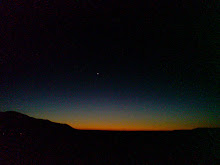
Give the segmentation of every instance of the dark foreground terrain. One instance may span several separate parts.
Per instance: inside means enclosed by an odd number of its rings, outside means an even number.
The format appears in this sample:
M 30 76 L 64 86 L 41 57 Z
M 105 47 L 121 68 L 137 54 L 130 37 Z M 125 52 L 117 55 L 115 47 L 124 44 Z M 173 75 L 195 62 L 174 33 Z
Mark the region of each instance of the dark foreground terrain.
M 200 128 L 192 130 L 178 131 L 150 132 L 136 132 L 102 131 L 85 131 L 73 129 L 69 125 L 54 123 L 47 120 L 36 119 L 16 112 L 0 112 L 0 165 L 47 165 L 65 164 L 76 165 L 121 165 L 174 164 L 184 164 L 189 165 L 206 164 L 211 165 L 216 164 L 220 164 L 220 128 Z

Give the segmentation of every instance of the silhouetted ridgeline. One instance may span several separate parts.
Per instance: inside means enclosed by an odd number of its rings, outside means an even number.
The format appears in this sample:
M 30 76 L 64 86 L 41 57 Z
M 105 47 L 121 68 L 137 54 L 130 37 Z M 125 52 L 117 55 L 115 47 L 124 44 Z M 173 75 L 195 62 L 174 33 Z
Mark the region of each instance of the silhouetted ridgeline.
M 18 133 L 24 133 L 28 134 L 43 133 L 44 131 L 47 133 L 52 133 L 63 132 L 68 133 L 66 132 L 73 133 L 71 132 L 75 130 L 73 128 L 66 124 L 63 124 L 51 122 L 48 120 L 40 119 L 36 119 L 20 113 L 12 111 L 7 111 L 9 112 L 0 112 L 0 127 L 1 131 L 5 131 L 6 135 L 8 130 L 9 132 L 7 133 L 11 132 L 10 135 L 12 135 L 13 134 L 12 132 L 14 131 L 14 135 Z
M 31 164 L 48 165 L 64 164 L 77 165 L 101 165 L 105 164 L 114 165 L 118 164 L 122 165 L 165 164 L 220 164 L 220 128 L 198 128 L 193 130 L 167 131 L 159 132 L 141 131 L 137 132 L 105 131 L 88 131 L 76 130 L 65 124 L 54 123 L 47 120 L 37 119 L 28 116 L 17 112 L 0 112 L 0 165 L 7 165 L 13 164 L 24 165 L 33 165 Z

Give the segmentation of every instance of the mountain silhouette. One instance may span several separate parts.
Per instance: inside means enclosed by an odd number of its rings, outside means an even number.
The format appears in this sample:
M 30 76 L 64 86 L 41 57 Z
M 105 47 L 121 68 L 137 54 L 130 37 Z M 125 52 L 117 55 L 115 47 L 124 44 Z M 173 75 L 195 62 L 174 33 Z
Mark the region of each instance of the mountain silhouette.
M 26 165 L 38 164 L 43 165 L 56 165 L 60 164 L 65 165 L 94 165 L 92 164 L 101 165 L 105 164 L 108 165 L 122 164 L 120 165 L 153 164 L 220 164 L 219 156 L 220 156 L 219 148 L 220 136 L 220 128 L 198 128 L 191 130 L 162 131 L 129 131 L 125 132 L 121 131 L 95 131 L 77 130 L 65 124 L 55 123 L 48 120 L 38 119 L 13 111 L 6 112 L 0 112 L 0 165 L 7 165 L 11 164 Z
M 36 119 L 20 113 L 12 111 L 6 112 L 0 112 L 0 164 L 55 164 L 54 162 L 62 162 L 65 164 L 64 158 L 69 161 L 67 152 L 69 148 L 74 153 L 73 147 L 75 147 L 77 143 L 73 143 L 73 141 L 77 141 L 76 134 L 77 136 L 77 130 L 73 128 L 66 124 L 55 123 L 48 120 L 40 119 Z M 69 147 L 66 147 L 70 144 L 73 144 Z
M 12 130 L 29 131 L 29 133 L 42 130 L 40 131 L 59 132 L 59 131 L 66 132 L 71 132 L 75 130 L 73 128 L 66 124 L 55 123 L 48 120 L 41 119 L 37 119 L 33 118 L 21 113 L 13 111 L 8 111 L 6 112 L 0 112 L 0 129 L 8 129 Z

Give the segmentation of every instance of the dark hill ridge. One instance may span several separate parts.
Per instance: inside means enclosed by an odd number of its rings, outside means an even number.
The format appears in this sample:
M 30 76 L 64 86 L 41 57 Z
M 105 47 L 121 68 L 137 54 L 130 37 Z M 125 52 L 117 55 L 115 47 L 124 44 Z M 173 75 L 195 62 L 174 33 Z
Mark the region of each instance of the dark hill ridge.
M 38 164 L 43 165 L 55 165 L 59 164 L 80 165 L 104 165 L 102 164 L 111 165 L 119 164 L 122 165 L 150 164 L 182 164 L 186 165 L 193 164 L 220 164 L 220 128 L 197 128 L 193 130 L 161 131 L 104 131 L 88 131 L 76 130 L 65 124 L 54 123 L 48 120 L 38 119 L 16 112 L 9 111 L 11 112 L 0 112 L 0 164 L 3 165 L 15 164 L 24 165 Z
M 0 129 L 17 129 L 30 130 L 49 129 L 56 129 L 56 131 L 71 131 L 76 130 L 66 124 L 55 123 L 48 120 L 41 119 L 37 119 L 33 118 L 21 113 L 13 111 L 8 111 L 6 112 L 0 112 Z
M 48 120 L 41 119 L 37 119 L 28 116 L 21 113 L 12 111 L 6 112 L 0 112 L 0 164 L 3 165 L 13 164 L 17 164 L 21 165 L 25 164 L 54 164 L 62 162 L 66 165 L 65 160 L 62 160 L 63 158 L 69 161 L 72 157 L 68 153 L 69 149 L 71 154 L 75 155 L 75 150 L 72 148 L 77 148 L 78 143 L 75 143 L 80 136 L 76 136 L 78 131 L 66 124 L 55 123 Z

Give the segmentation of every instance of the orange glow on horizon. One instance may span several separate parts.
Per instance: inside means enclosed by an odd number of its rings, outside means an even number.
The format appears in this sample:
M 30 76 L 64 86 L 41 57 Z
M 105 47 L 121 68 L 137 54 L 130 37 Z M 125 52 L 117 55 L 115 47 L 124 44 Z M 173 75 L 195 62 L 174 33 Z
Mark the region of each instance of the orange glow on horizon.
M 185 128 L 184 126 L 184 128 L 179 126 L 180 127 L 170 127 L 166 126 L 156 127 L 157 126 L 153 127 L 148 127 L 144 126 L 140 127 L 136 126 L 137 127 L 133 126 L 126 126 L 128 127 L 116 125 L 112 126 L 106 125 L 94 125 L 90 126 L 86 125 L 82 126 L 77 126 L 79 127 L 70 124 L 68 124 L 72 127 L 79 130 L 92 130 L 109 131 L 165 131 L 182 130 L 190 130 L 195 128 L 193 127 L 189 127 Z
M 102 131 L 174 131 L 172 130 L 168 130 L 154 129 L 143 129 L 145 130 L 139 129 L 98 129 L 100 128 L 94 129 L 88 128 L 85 128 L 81 129 L 77 129 L 80 130 L 87 130 Z
M 212 121 L 206 120 L 199 120 L 199 118 L 193 120 L 192 121 L 193 117 L 185 116 L 184 115 L 180 116 L 164 115 L 150 114 L 146 115 L 142 113 L 134 112 L 136 113 L 123 113 L 119 111 L 115 111 L 111 113 L 104 111 L 96 111 L 92 112 L 87 112 L 78 114 L 70 113 L 64 113 L 61 115 L 51 115 L 44 116 L 45 119 L 49 119 L 54 122 L 67 124 L 73 128 L 80 130 L 95 130 L 118 131 L 162 131 L 185 130 L 189 130 L 194 129 L 200 127 L 213 127 Z

